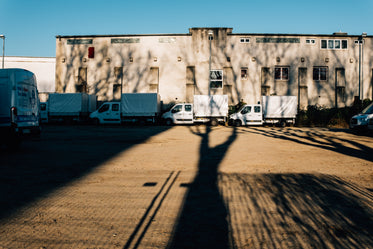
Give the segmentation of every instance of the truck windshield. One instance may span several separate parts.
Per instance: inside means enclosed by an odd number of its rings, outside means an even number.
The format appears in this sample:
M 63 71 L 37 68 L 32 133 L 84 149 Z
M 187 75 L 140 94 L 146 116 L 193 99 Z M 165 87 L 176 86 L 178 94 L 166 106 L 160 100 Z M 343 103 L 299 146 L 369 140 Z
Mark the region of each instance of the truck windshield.
M 176 105 L 172 110 L 171 112 L 174 113 L 180 112 L 182 109 L 182 105 Z
M 362 111 L 362 114 L 373 114 L 373 103 L 372 103 Z
M 246 107 L 242 108 L 241 113 L 242 114 L 246 114 L 251 112 L 251 106 L 244 106 Z
M 109 105 L 108 104 L 104 104 L 103 107 L 102 105 L 98 111 L 100 113 L 105 112 L 109 110 Z

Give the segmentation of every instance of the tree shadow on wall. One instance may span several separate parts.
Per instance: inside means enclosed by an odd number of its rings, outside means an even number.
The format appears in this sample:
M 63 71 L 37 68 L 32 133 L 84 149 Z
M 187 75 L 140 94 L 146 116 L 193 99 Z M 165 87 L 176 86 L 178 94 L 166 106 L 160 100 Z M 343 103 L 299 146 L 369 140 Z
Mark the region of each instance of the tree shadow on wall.
M 189 185 L 189 189 L 185 199 L 184 204 L 177 223 L 174 230 L 173 235 L 168 247 L 177 249 L 184 248 L 229 248 L 231 242 L 229 232 L 229 225 L 226 219 L 228 213 L 218 187 L 218 170 L 219 166 L 231 144 L 234 142 L 237 136 L 235 128 L 225 142 L 215 147 L 209 147 L 209 138 L 211 131 L 211 127 L 206 127 L 206 131 L 202 132 L 197 126 L 197 131 L 190 131 L 194 134 L 201 137 L 200 156 L 197 175 L 193 182 Z

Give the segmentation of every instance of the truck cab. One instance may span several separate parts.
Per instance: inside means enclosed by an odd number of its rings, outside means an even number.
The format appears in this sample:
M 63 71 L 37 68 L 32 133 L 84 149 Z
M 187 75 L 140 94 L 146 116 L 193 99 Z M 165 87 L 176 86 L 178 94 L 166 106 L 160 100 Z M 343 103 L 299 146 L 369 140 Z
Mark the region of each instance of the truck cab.
M 92 119 L 95 124 L 120 124 L 121 122 L 121 115 L 120 102 L 105 102 L 95 111 L 90 114 L 90 119 Z
M 162 117 L 165 121 L 166 125 L 177 124 L 192 124 L 194 123 L 193 118 L 193 104 L 189 103 L 184 103 L 180 104 L 177 104 L 172 107 L 171 110 L 163 114 Z
M 262 109 L 261 105 L 245 105 L 236 113 L 230 115 L 230 124 L 232 124 L 236 126 L 247 125 L 262 125 L 263 123 L 263 116 Z

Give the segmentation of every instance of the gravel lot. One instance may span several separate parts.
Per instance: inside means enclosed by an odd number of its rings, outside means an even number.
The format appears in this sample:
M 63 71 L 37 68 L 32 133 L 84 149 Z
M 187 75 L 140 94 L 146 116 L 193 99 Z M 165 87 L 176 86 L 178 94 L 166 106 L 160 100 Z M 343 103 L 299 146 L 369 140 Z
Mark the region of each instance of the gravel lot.
M 133 126 L 45 126 L 40 138 L 24 142 L 16 153 L 0 149 L 0 249 L 7 248 L 373 248 L 373 137 L 353 134 L 344 129 L 334 130 L 319 128 L 234 127 L 178 126 Z

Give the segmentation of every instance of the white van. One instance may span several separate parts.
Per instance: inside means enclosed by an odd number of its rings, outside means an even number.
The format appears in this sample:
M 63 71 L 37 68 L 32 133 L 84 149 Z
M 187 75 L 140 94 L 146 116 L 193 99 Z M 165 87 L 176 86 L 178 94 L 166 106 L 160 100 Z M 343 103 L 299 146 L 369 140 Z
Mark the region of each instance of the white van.
M 23 69 L 0 69 L 0 144 L 6 144 L 12 147 L 18 146 L 22 139 L 26 136 L 40 135 L 39 100 L 35 75 L 30 71 Z

